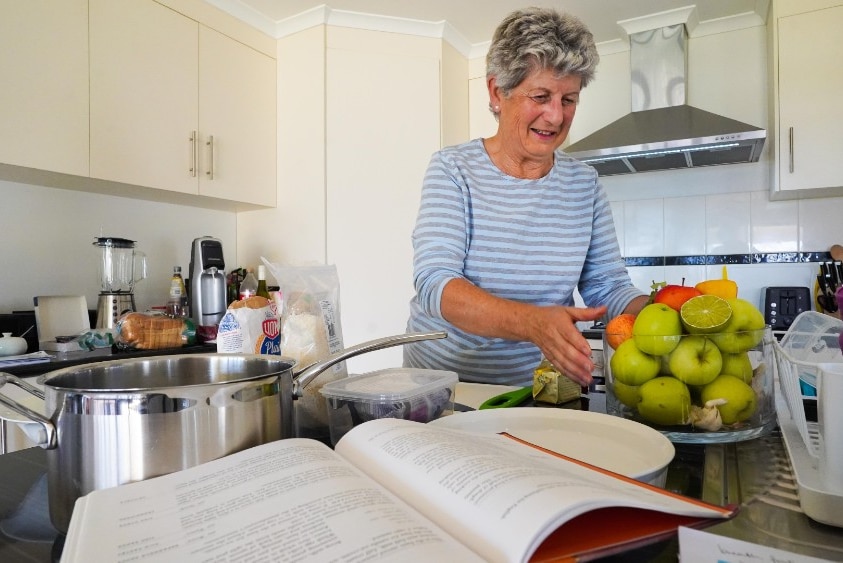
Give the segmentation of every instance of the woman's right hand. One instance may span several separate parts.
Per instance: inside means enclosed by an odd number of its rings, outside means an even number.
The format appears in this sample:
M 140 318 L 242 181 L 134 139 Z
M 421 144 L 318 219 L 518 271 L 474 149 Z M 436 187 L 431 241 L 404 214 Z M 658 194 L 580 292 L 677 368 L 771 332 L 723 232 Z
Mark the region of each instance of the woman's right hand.
M 591 347 L 575 324 L 581 321 L 595 321 L 606 315 L 607 307 L 586 308 L 555 306 L 551 307 L 534 307 L 527 325 L 527 338 L 538 346 L 547 360 L 561 373 L 583 386 L 589 385 L 592 380 L 591 374 L 595 367 L 591 357 Z

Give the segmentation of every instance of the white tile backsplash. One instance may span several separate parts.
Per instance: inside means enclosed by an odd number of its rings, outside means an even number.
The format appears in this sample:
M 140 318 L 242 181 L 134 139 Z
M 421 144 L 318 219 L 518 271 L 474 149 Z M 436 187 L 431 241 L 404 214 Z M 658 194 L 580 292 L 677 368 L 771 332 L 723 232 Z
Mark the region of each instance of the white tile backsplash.
M 799 214 L 799 251 L 805 252 L 820 251 L 827 251 L 834 244 L 843 244 L 843 198 L 818 198 L 798 200 Z
M 770 201 L 767 192 L 751 192 L 750 197 L 751 206 L 750 217 L 750 237 L 751 251 L 759 253 L 784 252 L 798 252 L 798 232 L 799 204 L 797 200 L 777 201 Z
M 751 204 L 750 191 L 731 194 L 722 194 L 706 196 L 704 215 L 706 219 L 706 254 L 712 255 L 733 254 L 745 254 L 749 252 L 750 246 L 750 216 Z M 688 213 L 694 213 L 690 208 Z
M 706 228 L 706 213 L 701 211 L 705 210 L 706 199 L 704 196 L 675 198 L 668 198 L 664 200 L 664 256 L 684 256 L 705 254 Z
M 821 198 L 798 200 L 770 201 L 768 191 L 746 191 L 735 193 L 727 193 L 658 199 L 624 199 L 611 201 L 622 251 L 625 257 L 649 257 L 698 256 L 742 255 L 742 259 L 754 254 L 797 253 L 824 253 L 835 243 L 843 244 L 843 198 Z M 807 287 L 813 292 L 818 262 L 769 262 L 727 265 L 728 275 L 738 283 L 740 296 L 763 308 L 764 288 L 784 286 Z M 702 280 L 721 277 L 722 265 L 650 266 L 629 266 L 629 272 L 634 284 L 643 291 L 649 291 L 652 283 L 662 281 L 692 285 Z
M 632 267 L 628 269 L 630 277 L 635 287 L 646 293 L 651 292 L 653 282 L 657 282 L 666 281 L 665 266 L 644 266 L 642 267 Z
M 639 257 L 664 256 L 664 204 L 662 199 L 649 200 L 625 201 L 623 217 L 625 230 L 624 236 L 625 242 L 625 257 Z

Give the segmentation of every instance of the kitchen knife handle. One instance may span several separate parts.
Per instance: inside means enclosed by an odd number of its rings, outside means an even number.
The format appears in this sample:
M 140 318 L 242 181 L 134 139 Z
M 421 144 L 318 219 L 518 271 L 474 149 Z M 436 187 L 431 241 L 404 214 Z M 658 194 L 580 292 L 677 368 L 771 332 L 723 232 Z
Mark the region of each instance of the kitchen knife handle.
M 792 173 L 794 172 L 794 129 L 791 125 L 789 128 L 789 172 Z
M 208 171 L 206 172 L 208 179 L 213 180 L 214 178 L 214 139 L 213 135 L 210 135 L 207 144 L 209 148 L 209 162 Z
M 196 177 L 197 163 L 197 154 L 198 150 L 197 143 L 197 131 L 192 131 L 189 139 L 191 151 L 191 163 L 189 168 L 189 172 L 191 177 Z

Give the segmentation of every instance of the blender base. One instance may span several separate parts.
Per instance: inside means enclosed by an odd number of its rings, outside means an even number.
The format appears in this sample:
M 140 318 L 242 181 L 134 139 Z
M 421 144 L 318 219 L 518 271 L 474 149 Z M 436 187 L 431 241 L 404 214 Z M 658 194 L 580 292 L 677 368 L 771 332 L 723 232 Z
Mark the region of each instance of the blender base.
M 133 293 L 101 293 L 98 300 L 96 329 L 111 329 L 115 328 L 117 319 L 125 313 L 135 311 L 135 303 Z

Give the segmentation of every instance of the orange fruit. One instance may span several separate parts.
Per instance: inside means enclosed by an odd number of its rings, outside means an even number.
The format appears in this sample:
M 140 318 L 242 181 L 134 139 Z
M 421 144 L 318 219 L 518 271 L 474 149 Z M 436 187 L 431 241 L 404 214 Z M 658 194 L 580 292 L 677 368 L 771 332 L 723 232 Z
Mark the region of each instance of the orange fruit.
M 626 340 L 632 337 L 632 330 L 636 316 L 632 314 L 625 313 L 615 317 L 608 322 L 605 329 L 607 342 L 613 349 L 617 349 L 620 344 Z

